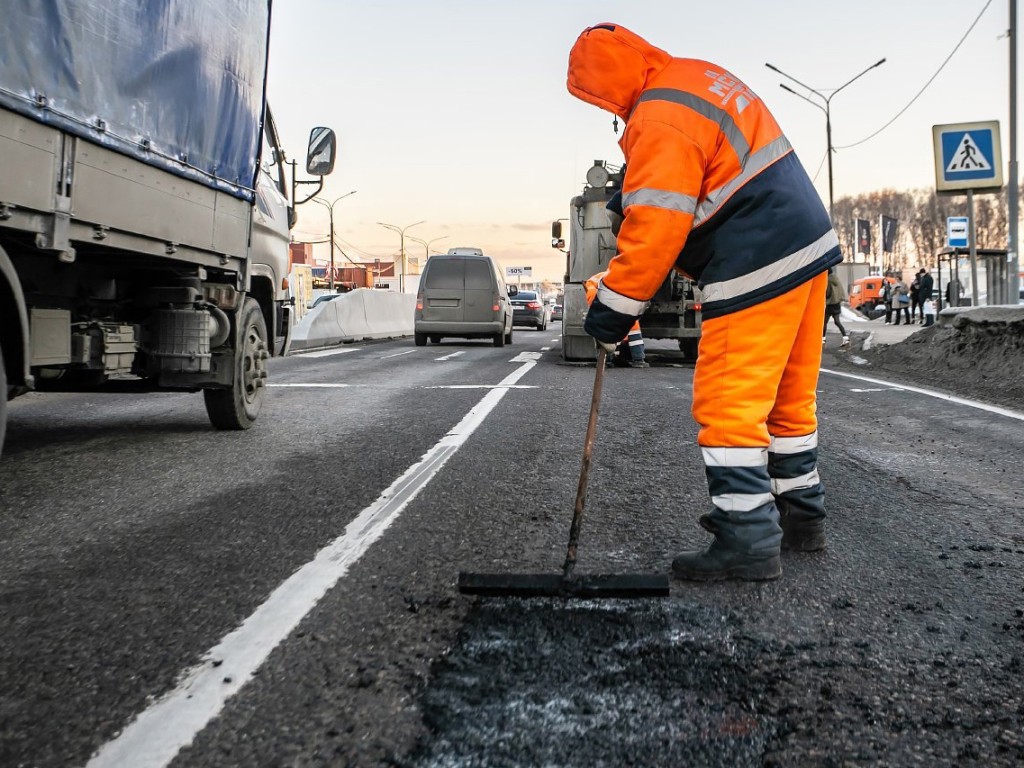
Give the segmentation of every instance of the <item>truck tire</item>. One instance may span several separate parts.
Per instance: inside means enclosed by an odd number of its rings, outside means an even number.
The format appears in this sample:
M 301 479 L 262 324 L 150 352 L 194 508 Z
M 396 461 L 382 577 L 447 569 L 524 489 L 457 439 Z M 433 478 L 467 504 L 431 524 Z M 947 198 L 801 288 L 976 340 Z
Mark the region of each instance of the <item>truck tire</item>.
M 505 345 L 506 341 L 506 335 L 502 332 L 497 332 L 492 338 L 493 346 L 501 348 Z
M 510 326 L 508 333 L 505 336 L 505 344 L 511 344 L 513 340 L 513 330 Z
M 698 358 L 699 339 L 693 338 L 683 338 L 678 341 L 680 350 L 683 354 L 685 359 L 694 361 Z
M 6 428 L 7 410 L 8 394 L 5 365 L 3 355 L 2 347 L 0 347 L 0 456 L 2 456 L 4 439 Z
M 242 430 L 250 428 L 259 414 L 262 407 L 265 393 L 267 359 L 269 355 L 267 330 L 261 308 L 255 300 L 247 297 L 236 317 L 235 376 L 232 387 L 227 389 L 207 389 L 203 392 L 206 409 L 212 425 L 219 430 Z
M 424 333 L 414 333 L 414 340 L 415 346 L 421 347 L 427 345 L 427 335 Z

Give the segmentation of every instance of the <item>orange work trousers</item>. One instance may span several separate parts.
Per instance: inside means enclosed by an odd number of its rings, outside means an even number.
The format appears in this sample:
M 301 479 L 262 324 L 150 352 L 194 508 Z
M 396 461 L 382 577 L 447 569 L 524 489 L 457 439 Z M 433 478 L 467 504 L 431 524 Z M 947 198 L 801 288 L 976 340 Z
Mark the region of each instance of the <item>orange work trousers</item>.
M 816 391 L 821 359 L 820 324 L 824 314 L 827 273 L 822 274 L 778 297 L 739 311 L 704 321 L 694 377 L 693 416 L 700 426 L 698 445 L 720 447 L 768 447 L 772 437 L 800 437 L 816 431 Z

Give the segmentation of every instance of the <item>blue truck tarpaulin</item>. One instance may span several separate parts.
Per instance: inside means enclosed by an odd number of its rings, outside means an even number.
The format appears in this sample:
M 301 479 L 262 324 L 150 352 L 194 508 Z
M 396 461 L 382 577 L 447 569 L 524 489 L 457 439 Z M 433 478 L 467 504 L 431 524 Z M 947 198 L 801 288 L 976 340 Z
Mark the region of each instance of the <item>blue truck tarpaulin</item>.
M 270 0 L 21 0 L 5 3 L 0 26 L 0 105 L 174 173 L 251 201 L 256 177 L 264 103 L 270 15 Z

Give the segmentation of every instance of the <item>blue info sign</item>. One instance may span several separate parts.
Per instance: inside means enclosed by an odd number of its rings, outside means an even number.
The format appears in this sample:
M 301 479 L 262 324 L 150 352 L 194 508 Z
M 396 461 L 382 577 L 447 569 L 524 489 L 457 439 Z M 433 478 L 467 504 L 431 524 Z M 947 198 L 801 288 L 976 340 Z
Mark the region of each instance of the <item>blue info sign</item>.
M 933 137 L 937 192 L 993 191 L 998 190 L 1003 185 L 1001 150 L 998 120 L 975 123 L 967 123 L 933 126 Z
M 947 243 L 950 248 L 967 248 L 969 243 L 968 236 L 969 219 L 966 217 L 947 217 Z

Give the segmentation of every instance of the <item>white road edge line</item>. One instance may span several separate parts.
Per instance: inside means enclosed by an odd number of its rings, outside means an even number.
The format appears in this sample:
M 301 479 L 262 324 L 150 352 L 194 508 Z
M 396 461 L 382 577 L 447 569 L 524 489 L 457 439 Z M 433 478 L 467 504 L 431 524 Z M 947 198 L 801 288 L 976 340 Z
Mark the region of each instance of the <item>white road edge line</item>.
M 348 525 L 343 533 L 287 579 L 245 621 L 205 654 L 203 662 L 181 675 L 177 687 L 144 710 L 118 736 L 101 746 L 86 766 L 90 768 L 118 767 L 159 768 L 167 766 L 223 708 L 226 702 L 247 683 L 270 654 L 362 556 L 472 434 L 518 380 L 536 365 L 536 361 L 525 362 L 482 398 L 463 419 Z
M 362 348 L 348 348 L 346 349 L 333 349 L 302 353 L 297 353 L 290 355 L 290 357 L 311 358 L 315 358 L 331 356 L 357 351 Z
M 1017 412 L 1007 409 L 967 399 L 928 389 L 889 382 L 880 379 L 821 368 L 821 372 L 839 377 L 852 379 L 882 386 L 892 389 L 909 391 L 999 415 L 1018 420 L 1024 421 L 1024 413 Z

